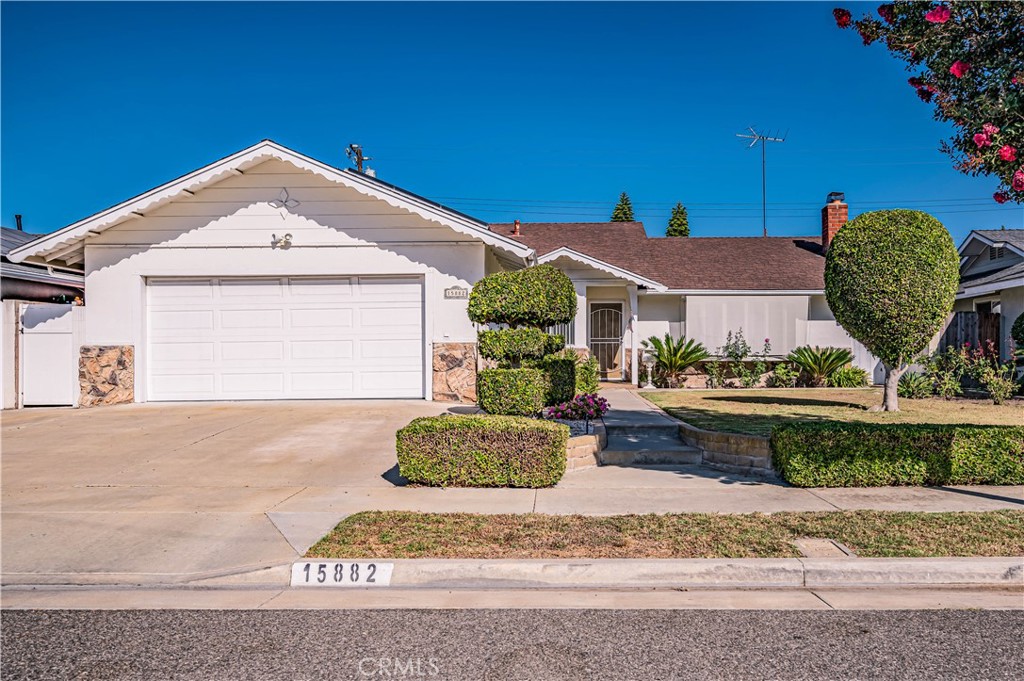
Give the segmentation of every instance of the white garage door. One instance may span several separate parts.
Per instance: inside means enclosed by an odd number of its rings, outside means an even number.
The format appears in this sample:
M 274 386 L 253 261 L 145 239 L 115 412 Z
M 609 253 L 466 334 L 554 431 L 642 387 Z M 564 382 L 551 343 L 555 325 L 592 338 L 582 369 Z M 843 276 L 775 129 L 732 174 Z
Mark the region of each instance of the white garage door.
M 190 279 L 149 279 L 148 284 L 148 399 L 153 400 L 241 400 L 245 399 L 423 397 L 424 386 L 422 284 L 419 278 L 335 277 L 330 278 Z

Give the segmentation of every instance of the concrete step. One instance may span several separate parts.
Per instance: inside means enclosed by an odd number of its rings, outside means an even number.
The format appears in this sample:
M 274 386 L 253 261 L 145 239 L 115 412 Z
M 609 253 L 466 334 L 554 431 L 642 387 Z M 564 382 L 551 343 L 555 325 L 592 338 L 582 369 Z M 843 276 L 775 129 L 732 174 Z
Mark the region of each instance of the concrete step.
M 656 433 L 645 433 L 641 435 L 625 435 L 619 433 L 609 434 L 608 445 L 598 456 L 602 465 L 670 464 L 696 464 L 701 462 L 700 450 L 683 444 L 676 434 Z
M 645 437 L 649 436 L 672 437 L 678 439 L 679 425 L 674 423 L 652 424 L 625 424 L 610 422 L 606 420 L 605 424 L 607 431 L 609 437 L 615 436 L 632 437 Z

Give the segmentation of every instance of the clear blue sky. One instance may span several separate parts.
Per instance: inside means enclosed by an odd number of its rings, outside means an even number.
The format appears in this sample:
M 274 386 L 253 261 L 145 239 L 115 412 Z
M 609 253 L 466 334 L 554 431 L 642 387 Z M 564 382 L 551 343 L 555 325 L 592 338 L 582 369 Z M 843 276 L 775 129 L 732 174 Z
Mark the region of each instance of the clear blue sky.
M 6 226 L 21 212 L 30 232 L 56 229 L 267 137 L 340 167 L 349 141 L 363 144 L 381 178 L 489 221 L 606 220 L 620 191 L 628 191 L 651 235 L 663 233 L 670 207 L 678 200 L 689 206 L 693 235 L 758 235 L 761 231 L 759 154 L 734 136 L 751 124 L 789 133 L 786 143 L 769 146 L 769 231 L 776 236 L 819 233 L 819 209 L 828 191 L 845 191 L 853 213 L 887 206 L 929 210 L 947 225 L 958 243 L 973 228 L 1024 227 L 1024 208 L 993 203 L 994 180 L 961 176 L 936 148 L 947 132 L 905 82 L 908 74 L 881 46 L 863 47 L 855 32 L 836 30 L 828 3 L 531 4 L 3 3 L 2 12 L 2 178 L 0 216 Z M 874 3 L 851 8 L 872 11 Z

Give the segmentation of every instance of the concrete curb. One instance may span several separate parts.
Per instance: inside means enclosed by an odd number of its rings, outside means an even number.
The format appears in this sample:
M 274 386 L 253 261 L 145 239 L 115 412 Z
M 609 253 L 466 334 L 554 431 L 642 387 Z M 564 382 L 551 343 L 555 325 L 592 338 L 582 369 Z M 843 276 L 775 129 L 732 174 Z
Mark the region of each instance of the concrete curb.
M 973 585 L 1024 586 L 1024 557 L 996 558 L 896 558 L 817 559 L 803 558 L 777 559 L 661 559 L 647 560 L 625 559 L 577 560 L 396 560 L 391 585 L 395 587 L 454 588 L 687 588 L 710 587 L 749 588 L 864 586 Z
M 634 589 L 740 588 L 745 589 L 952 586 L 1024 588 L 1024 557 L 991 557 L 985 558 L 836 558 L 736 559 L 653 559 L 531 560 L 357 559 L 361 562 L 387 562 L 395 564 L 390 588 L 411 589 Z M 278 566 L 226 575 L 18 575 L 18 579 L 3 579 L 4 587 L 93 586 L 147 588 L 166 586 L 194 588 L 288 588 L 290 566 Z

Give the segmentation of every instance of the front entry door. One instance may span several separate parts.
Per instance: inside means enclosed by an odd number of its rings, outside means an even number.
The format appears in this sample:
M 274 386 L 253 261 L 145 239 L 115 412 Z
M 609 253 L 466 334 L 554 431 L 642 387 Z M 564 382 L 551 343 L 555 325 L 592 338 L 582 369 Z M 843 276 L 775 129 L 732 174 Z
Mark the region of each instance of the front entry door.
M 601 379 L 623 379 L 622 359 L 623 303 L 619 302 L 609 302 L 607 303 L 591 303 L 590 310 L 590 335 L 589 345 L 591 354 L 597 358 Z

